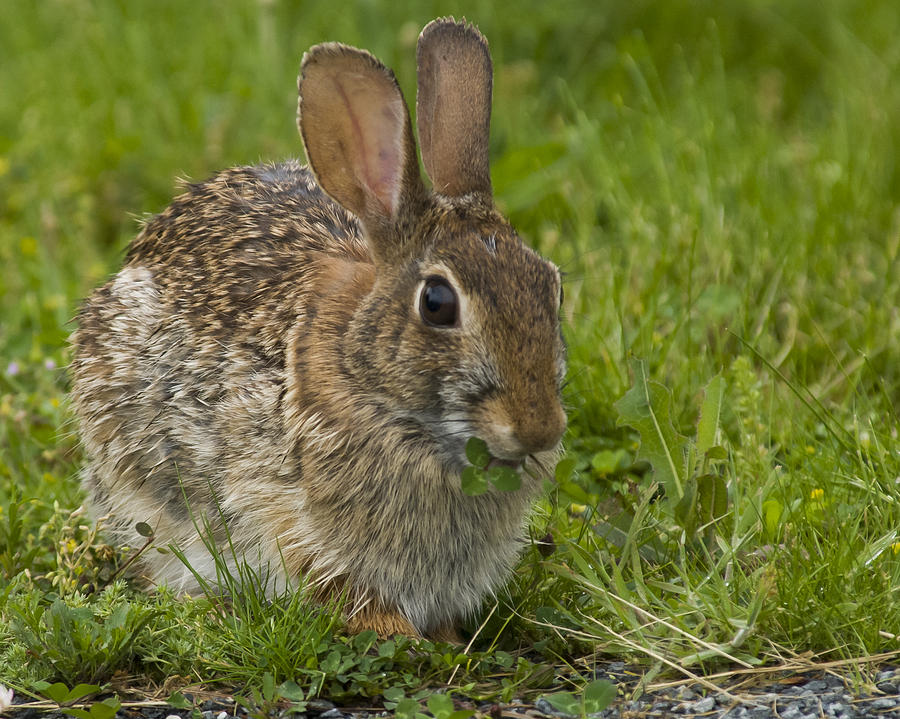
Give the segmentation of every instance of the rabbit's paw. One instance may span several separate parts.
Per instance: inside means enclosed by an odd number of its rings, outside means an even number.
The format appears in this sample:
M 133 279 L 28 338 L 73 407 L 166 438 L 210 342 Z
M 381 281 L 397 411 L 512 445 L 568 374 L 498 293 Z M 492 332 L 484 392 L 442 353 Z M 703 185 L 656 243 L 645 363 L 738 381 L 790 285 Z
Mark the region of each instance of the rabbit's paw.
M 348 619 L 347 628 L 348 633 L 356 634 L 368 630 L 373 630 L 381 637 L 391 637 L 397 634 L 413 637 L 420 638 L 421 634 L 405 617 L 395 610 L 389 610 L 382 608 L 370 608 L 366 607 L 355 613 Z

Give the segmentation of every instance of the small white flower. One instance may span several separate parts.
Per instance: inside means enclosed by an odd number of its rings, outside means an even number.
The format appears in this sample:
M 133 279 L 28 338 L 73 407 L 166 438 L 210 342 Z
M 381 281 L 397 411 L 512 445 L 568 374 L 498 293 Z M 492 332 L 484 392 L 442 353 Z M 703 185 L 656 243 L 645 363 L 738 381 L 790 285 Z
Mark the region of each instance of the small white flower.
M 4 713 L 8 709 L 12 706 L 12 702 L 14 693 L 13 690 L 8 688 L 1 684 L 0 685 L 0 714 Z

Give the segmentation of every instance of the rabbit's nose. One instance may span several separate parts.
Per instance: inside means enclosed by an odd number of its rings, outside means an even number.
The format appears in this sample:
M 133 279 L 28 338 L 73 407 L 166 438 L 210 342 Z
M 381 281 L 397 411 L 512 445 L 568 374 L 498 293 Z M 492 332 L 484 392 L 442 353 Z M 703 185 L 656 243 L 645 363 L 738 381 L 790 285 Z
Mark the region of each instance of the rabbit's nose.
M 481 407 L 478 425 L 478 435 L 487 442 L 489 450 L 495 458 L 507 460 L 521 460 L 531 454 L 556 447 L 566 427 L 566 417 L 558 398 L 554 397 L 548 400 L 531 402 L 510 407 L 497 397 L 485 402 Z
M 529 454 L 552 449 L 557 446 L 565 430 L 567 422 L 566 416 L 560 403 L 555 401 L 541 408 L 526 412 L 521 415 L 515 425 L 515 437 L 522 446 L 525 454 Z

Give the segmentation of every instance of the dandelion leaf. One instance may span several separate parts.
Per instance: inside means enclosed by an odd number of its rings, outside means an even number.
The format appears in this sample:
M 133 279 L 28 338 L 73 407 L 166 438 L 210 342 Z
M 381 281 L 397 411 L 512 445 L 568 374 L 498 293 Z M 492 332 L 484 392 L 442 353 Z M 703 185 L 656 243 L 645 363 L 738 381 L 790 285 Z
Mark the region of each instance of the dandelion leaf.
M 676 503 L 684 497 L 685 461 L 691 442 L 676 431 L 671 419 L 673 401 L 670 391 L 665 386 L 647 379 L 646 366 L 642 360 L 636 359 L 631 362 L 634 376 L 634 386 L 613 405 L 620 414 L 616 424 L 632 426 L 640 434 L 640 448 L 636 458 L 645 460 L 652 466 L 656 480 L 664 486 L 669 497 Z

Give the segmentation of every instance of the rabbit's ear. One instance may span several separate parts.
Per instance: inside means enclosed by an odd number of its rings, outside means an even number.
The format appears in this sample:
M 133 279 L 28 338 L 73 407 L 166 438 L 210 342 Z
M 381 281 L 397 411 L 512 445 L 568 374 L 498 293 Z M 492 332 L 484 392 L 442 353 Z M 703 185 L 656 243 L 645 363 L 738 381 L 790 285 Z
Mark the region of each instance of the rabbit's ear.
M 407 106 L 393 73 L 369 53 L 337 43 L 325 43 L 312 48 L 304 55 L 299 82 L 298 125 L 310 165 L 319 183 L 329 195 L 363 221 L 377 254 L 385 257 L 395 251 L 386 243 L 394 238 L 393 229 L 406 214 L 416 210 L 425 193 L 419 169 Z
M 458 23 L 450 17 L 429 22 L 419 37 L 417 52 L 417 122 L 423 162 L 436 192 L 450 196 L 458 196 L 473 192 L 490 193 L 489 142 L 492 84 L 492 63 L 486 40 L 476 28 L 465 21 Z

